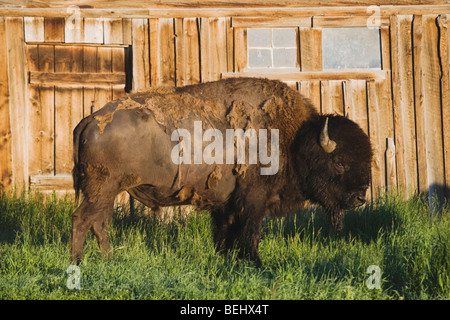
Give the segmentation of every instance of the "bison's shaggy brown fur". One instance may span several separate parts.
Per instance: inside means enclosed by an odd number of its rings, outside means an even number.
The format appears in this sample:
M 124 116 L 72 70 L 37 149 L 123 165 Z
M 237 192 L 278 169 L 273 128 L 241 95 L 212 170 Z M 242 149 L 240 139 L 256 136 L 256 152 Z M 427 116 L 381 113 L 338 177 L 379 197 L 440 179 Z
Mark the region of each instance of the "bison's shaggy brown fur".
M 372 153 L 368 137 L 355 123 L 343 117 L 318 114 L 310 101 L 281 82 L 264 79 L 236 78 L 177 88 L 157 88 L 133 93 L 124 98 L 108 103 L 105 107 L 81 121 L 74 131 L 74 184 L 77 194 L 82 191 L 85 199 L 73 215 L 72 257 L 77 260 L 81 258 L 84 239 L 89 228 L 95 233 L 103 252 L 109 252 L 107 227 L 111 219 L 114 197 L 123 189 L 145 204 L 152 207 L 186 204 L 192 204 L 211 210 L 215 243 L 219 250 L 237 246 L 241 253 L 259 264 L 258 247 L 262 220 L 266 214 L 284 214 L 302 206 L 307 199 L 326 207 L 332 227 L 337 233 L 342 227 L 343 210 L 362 204 L 370 179 L 370 166 Z M 171 149 L 177 142 L 171 141 L 171 133 L 178 128 L 185 128 L 193 133 L 193 122 L 202 120 L 203 130 L 214 128 L 223 132 L 227 129 L 279 129 L 279 169 L 276 174 L 261 176 L 259 164 L 174 164 L 171 160 Z

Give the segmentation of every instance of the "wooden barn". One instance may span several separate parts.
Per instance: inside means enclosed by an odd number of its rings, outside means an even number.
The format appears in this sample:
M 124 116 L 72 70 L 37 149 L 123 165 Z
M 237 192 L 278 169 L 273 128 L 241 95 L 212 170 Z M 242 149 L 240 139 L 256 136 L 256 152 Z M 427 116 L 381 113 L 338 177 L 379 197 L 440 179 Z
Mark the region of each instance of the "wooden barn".
M 370 192 L 373 197 L 383 190 L 397 190 L 401 193 L 435 191 L 442 193 L 450 188 L 450 5 L 448 0 L 338 0 L 324 1 L 302 0 L 200 0 L 196 1 L 176 0 L 109 0 L 73 1 L 51 0 L 0 0 L 0 189 L 7 190 L 14 186 L 43 190 L 72 191 L 72 130 L 83 117 L 100 108 L 108 101 L 123 96 L 127 91 L 162 85 L 179 86 L 230 77 L 257 76 L 282 80 L 312 100 L 317 109 L 324 113 L 344 114 L 354 120 L 369 134 L 375 151 Z

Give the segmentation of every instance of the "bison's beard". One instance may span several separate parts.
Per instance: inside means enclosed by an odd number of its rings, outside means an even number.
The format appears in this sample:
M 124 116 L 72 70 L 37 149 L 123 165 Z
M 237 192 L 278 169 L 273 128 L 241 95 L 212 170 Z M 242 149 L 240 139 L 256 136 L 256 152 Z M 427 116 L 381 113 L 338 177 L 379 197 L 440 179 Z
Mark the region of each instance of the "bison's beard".
M 332 229 L 331 228 L 332 233 L 339 236 L 343 228 L 344 212 L 344 210 L 338 208 L 334 208 L 332 209 L 328 209 L 327 212 L 327 217 L 331 225 Z
M 327 208 L 327 216 L 332 227 L 333 234 L 339 235 L 343 228 L 344 223 L 344 211 L 352 209 L 362 206 L 366 201 L 365 195 L 365 191 L 360 192 L 356 192 L 348 194 L 340 203 L 340 204 L 334 207 Z

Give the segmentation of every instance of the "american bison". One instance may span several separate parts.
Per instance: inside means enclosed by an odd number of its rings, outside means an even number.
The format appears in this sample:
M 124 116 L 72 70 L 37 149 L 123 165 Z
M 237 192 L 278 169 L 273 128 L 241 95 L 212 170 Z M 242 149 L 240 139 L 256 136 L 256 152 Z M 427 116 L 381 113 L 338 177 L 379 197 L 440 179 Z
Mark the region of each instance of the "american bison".
M 81 189 L 84 199 L 73 215 L 72 244 L 72 260 L 80 261 L 87 232 L 93 230 L 103 254 L 111 254 L 108 232 L 113 213 L 114 198 L 123 190 L 151 208 L 189 204 L 211 210 L 214 240 L 217 250 L 225 251 L 235 246 L 243 257 L 249 258 L 259 265 L 258 246 L 263 218 L 268 214 L 282 215 L 301 207 L 308 200 L 325 208 L 333 230 L 338 233 L 343 227 L 343 211 L 365 204 L 366 191 L 370 182 L 372 150 L 369 139 L 356 123 L 344 117 L 335 115 L 319 115 L 309 100 L 282 82 L 255 78 L 235 78 L 181 87 L 161 87 L 129 94 L 125 97 L 108 103 L 101 109 L 82 120 L 74 130 L 74 163 L 73 176 L 77 199 Z

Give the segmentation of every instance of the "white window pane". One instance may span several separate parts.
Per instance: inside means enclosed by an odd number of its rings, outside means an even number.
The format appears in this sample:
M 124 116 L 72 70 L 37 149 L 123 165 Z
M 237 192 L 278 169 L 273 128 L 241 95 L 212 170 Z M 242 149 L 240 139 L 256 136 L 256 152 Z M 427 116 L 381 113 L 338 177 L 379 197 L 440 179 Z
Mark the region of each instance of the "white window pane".
M 272 29 L 273 35 L 273 47 L 282 47 L 286 48 L 289 47 L 294 48 L 298 45 L 296 40 L 297 34 L 296 29 L 292 28 L 274 28 L 276 29 Z
M 248 47 L 266 47 L 270 48 L 271 46 L 271 29 L 267 28 L 252 28 L 247 30 L 247 39 Z
M 296 28 L 249 28 L 247 31 L 248 68 L 295 68 L 297 65 L 297 50 L 298 52 L 297 33 Z
M 273 52 L 273 61 L 274 67 L 293 67 L 295 68 L 297 64 L 297 49 L 274 49 Z
M 271 51 L 270 49 L 249 49 L 249 56 L 248 65 L 249 67 L 262 68 L 269 68 L 272 66 Z
M 325 28 L 322 30 L 323 48 L 323 69 L 341 69 L 364 68 L 381 68 L 381 58 L 380 33 L 378 28 L 372 29 L 361 27 L 353 27 L 351 28 Z

